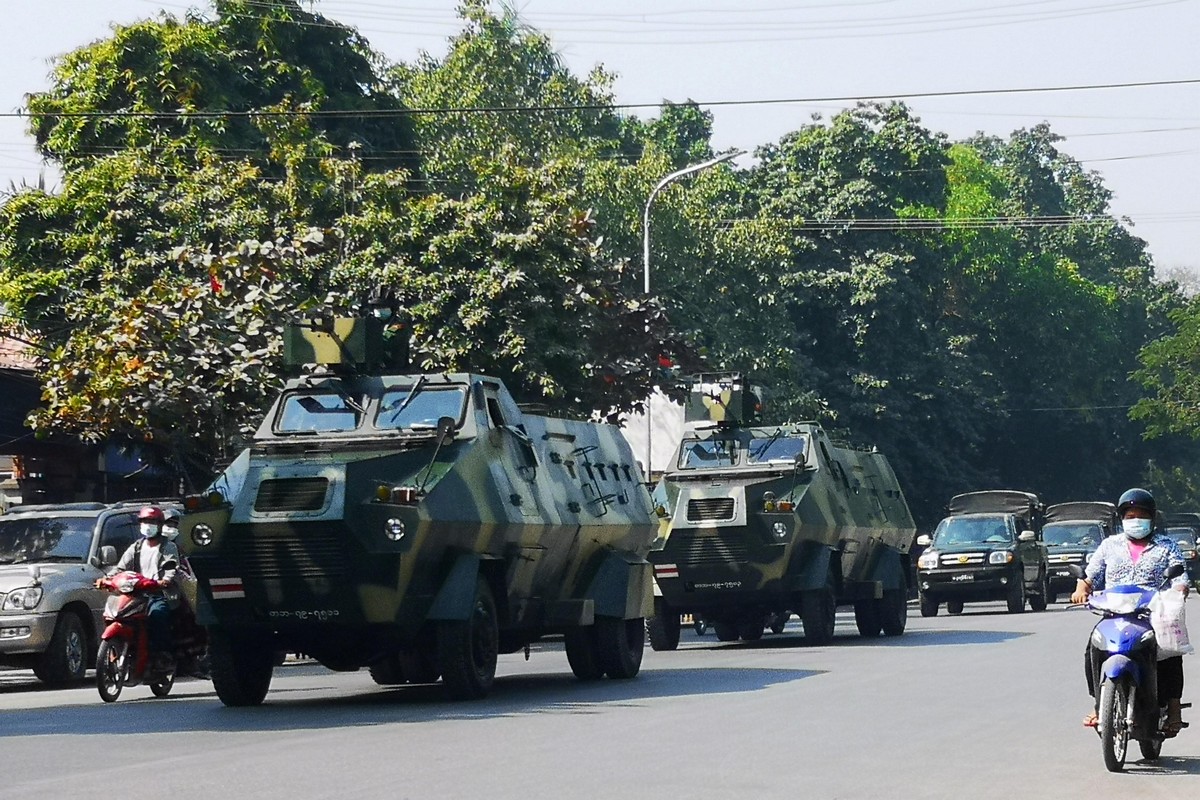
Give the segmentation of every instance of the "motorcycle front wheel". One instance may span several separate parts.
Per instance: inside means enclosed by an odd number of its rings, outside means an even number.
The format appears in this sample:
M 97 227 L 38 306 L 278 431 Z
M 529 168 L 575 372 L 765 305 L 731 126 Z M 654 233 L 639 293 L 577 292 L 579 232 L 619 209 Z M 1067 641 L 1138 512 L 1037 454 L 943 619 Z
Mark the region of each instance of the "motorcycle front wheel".
M 1099 709 L 1099 721 L 1103 755 L 1106 767 L 1111 773 L 1123 770 L 1127 754 L 1129 738 L 1130 694 L 1128 681 L 1123 679 L 1113 680 L 1105 679 L 1101 685 Z
M 150 684 L 150 688 L 154 696 L 160 698 L 168 696 L 173 686 L 176 675 L 176 669 L 172 668 L 166 675 Z
M 106 702 L 113 702 L 117 700 L 125 684 L 128 670 L 128 660 L 129 642 L 123 639 L 113 640 L 102 640 L 98 650 L 96 666 L 96 684 L 101 699 Z

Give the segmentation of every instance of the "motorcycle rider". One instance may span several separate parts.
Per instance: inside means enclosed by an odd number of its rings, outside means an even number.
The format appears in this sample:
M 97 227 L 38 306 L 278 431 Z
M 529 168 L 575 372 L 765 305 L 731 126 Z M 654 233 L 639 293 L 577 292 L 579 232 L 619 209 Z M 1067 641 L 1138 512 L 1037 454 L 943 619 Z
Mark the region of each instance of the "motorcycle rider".
M 145 506 L 138 513 L 140 538 L 128 547 L 117 564 L 118 571 L 133 571 L 158 582 L 160 592 L 149 596 L 147 627 L 152 668 L 164 670 L 169 669 L 174 660 L 172 652 L 171 613 L 170 603 L 177 600 L 175 581 L 180 555 L 177 546 L 164 535 L 165 513 L 155 506 Z
M 1157 509 L 1153 495 L 1145 489 L 1133 488 L 1123 493 L 1119 499 L 1117 509 L 1122 536 L 1110 536 L 1101 543 L 1089 561 L 1084 578 L 1079 579 L 1071 599 L 1073 603 L 1083 604 L 1093 591 L 1120 585 L 1135 585 L 1150 589 L 1161 589 L 1166 570 L 1174 564 L 1184 564 L 1182 553 L 1174 540 L 1164 534 L 1156 523 Z M 1169 737 L 1177 735 L 1181 728 L 1181 702 L 1184 679 L 1182 655 L 1157 661 L 1158 700 L 1168 710 L 1164 733 Z M 1085 650 L 1085 669 L 1090 694 L 1095 697 L 1098 665 L 1093 663 L 1091 646 Z M 1172 589 L 1188 594 L 1187 572 L 1173 580 Z M 1097 724 L 1098 714 L 1094 710 L 1084 721 L 1084 726 L 1093 727 Z
M 181 517 L 180 511 L 168 508 L 163 511 L 164 518 L 163 525 L 163 535 L 169 542 L 175 542 L 179 533 L 179 528 Z

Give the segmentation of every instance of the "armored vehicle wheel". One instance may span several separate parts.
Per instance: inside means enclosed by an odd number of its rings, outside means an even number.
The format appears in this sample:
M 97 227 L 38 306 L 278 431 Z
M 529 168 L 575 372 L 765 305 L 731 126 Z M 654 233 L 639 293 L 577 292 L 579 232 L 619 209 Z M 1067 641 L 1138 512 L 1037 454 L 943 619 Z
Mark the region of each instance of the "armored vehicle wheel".
M 1052 604 L 1057 602 L 1058 596 L 1056 591 L 1052 590 L 1048 590 L 1047 599 L 1047 604 Z
M 211 631 L 210 644 L 211 675 L 216 693 L 224 705 L 234 707 L 261 705 L 269 688 L 273 672 L 274 649 L 245 635 L 239 636 L 221 631 Z
M 727 621 L 717 621 L 713 623 L 714 631 L 719 641 L 725 642 L 730 641 L 735 641 L 739 638 L 737 625 Z
M 54 632 L 47 648 L 34 665 L 33 670 L 38 679 L 48 684 L 57 685 L 82 680 L 88 666 L 87 662 L 88 642 L 80 617 L 68 610 L 59 613 Z
M 855 601 L 854 606 L 854 613 L 856 626 L 861 636 L 868 638 L 874 638 L 879 636 L 882 628 L 882 623 L 880 609 L 877 601 L 873 599 Z
M 769 616 L 768 621 L 768 626 L 773 633 L 778 635 L 783 633 L 790 616 L 790 612 L 777 612 Z
M 466 620 L 447 620 L 439 622 L 437 633 L 438 661 L 448 695 L 455 700 L 478 699 L 487 695 L 493 685 L 498 655 L 499 635 L 496 608 L 490 588 L 483 578 L 479 578 L 470 615 Z
M 646 620 L 646 627 L 652 649 L 656 651 L 669 651 L 676 650 L 679 643 L 682 624 L 680 615 L 672 610 L 661 597 L 655 597 L 654 602 L 654 614 Z
M 826 587 L 818 590 L 805 591 L 802 596 L 801 619 L 806 639 L 815 644 L 825 644 L 833 639 L 836 625 L 836 599 L 831 587 Z
M 880 618 L 882 631 L 885 636 L 898 636 L 903 634 L 906 628 L 908 613 L 908 605 L 907 594 L 904 589 L 884 590 L 883 597 L 879 602 Z
M 438 667 L 435 653 L 429 648 L 414 648 L 402 650 L 397 656 L 399 664 L 407 681 L 412 684 L 428 684 L 437 682 L 441 675 Z
M 608 617 L 597 617 L 594 624 L 598 648 L 599 664 L 610 679 L 630 679 L 638 674 L 643 657 L 645 642 L 645 621 L 641 618 L 626 620 Z
M 167 697 L 172 690 L 176 675 L 176 670 L 172 669 L 169 673 L 158 680 L 149 684 L 151 691 L 155 697 L 162 698 Z
M 1040 593 L 1028 597 L 1029 606 L 1032 611 L 1039 612 L 1045 611 L 1048 605 L 1049 587 L 1049 582 L 1047 576 L 1043 573 L 1040 578 L 1039 583 L 1039 587 Z
M 693 628 L 697 636 L 702 636 L 707 634 L 709 625 L 707 621 L 702 617 L 694 614 L 693 623 L 692 622 Z
M 96 683 L 99 694 L 104 702 L 116 702 L 124 686 L 128 669 L 127 656 L 129 644 L 127 640 L 103 640 L 99 647 L 96 668 Z
M 567 657 L 573 673 L 579 679 L 585 681 L 592 681 L 600 679 L 605 674 L 598 655 L 598 642 L 593 626 L 575 628 L 567 631 L 564 638 Z
M 1009 586 L 1006 598 L 1007 606 L 1008 613 L 1020 613 L 1024 611 L 1025 601 L 1026 598 L 1024 580 L 1019 575 L 1017 579 L 1012 581 Z
M 376 684 L 384 686 L 405 684 L 407 680 L 398 655 L 392 654 L 381 659 L 369 665 L 368 669 L 371 677 Z
M 919 593 L 919 604 L 922 617 L 934 617 L 938 614 L 939 602 L 935 599 L 927 596 L 924 592 Z
M 742 620 L 737 626 L 739 638 L 746 641 L 756 641 L 761 639 L 764 633 L 764 627 L 765 621 L 763 618 L 753 617 L 754 618 Z
M 948 600 L 946 604 L 947 613 L 951 615 L 960 615 L 964 609 L 964 602 L 960 600 Z

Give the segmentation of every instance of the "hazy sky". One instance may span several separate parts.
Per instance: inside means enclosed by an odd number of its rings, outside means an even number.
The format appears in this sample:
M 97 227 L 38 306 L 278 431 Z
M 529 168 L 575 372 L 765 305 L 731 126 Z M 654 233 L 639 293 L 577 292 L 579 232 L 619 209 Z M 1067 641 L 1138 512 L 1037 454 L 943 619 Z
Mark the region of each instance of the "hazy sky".
M 620 0 L 528 0 L 515 4 L 525 21 L 548 33 L 566 62 L 580 75 L 599 63 L 615 74 L 618 102 L 712 101 L 912 95 L 918 93 L 1191 80 L 1200 79 L 1200 0 Z M 1113 211 L 1134 221 L 1133 231 L 1147 241 L 1160 271 L 1184 266 L 1200 273 L 1200 83 L 1172 86 L 912 99 L 908 101 L 928 127 L 959 139 L 980 131 L 1001 136 L 1046 120 L 1067 140 L 1059 146 L 1101 174 L 1114 196 Z M 5 22 L 0 31 L 0 113 L 18 110 L 25 93 L 46 88 L 50 58 L 106 35 L 110 25 L 193 8 L 206 11 L 209 4 L 150 0 L 0 0 Z M 317 0 L 315 10 L 359 29 L 384 56 L 395 61 L 409 61 L 422 50 L 441 55 L 447 38 L 459 29 L 454 0 Z M 807 102 L 715 107 L 715 147 L 752 149 L 808 122 L 815 112 L 828 116 L 849 102 Z M 44 169 L 19 120 L 0 117 L 0 186 L 34 180 Z

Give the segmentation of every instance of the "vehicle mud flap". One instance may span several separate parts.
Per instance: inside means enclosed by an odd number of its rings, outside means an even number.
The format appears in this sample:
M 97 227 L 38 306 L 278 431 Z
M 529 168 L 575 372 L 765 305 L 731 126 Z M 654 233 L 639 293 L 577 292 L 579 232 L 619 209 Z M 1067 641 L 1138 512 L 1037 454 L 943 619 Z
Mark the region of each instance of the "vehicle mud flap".
M 197 601 L 195 607 L 195 620 L 198 625 L 207 627 L 218 625 L 218 620 L 213 610 L 211 602 L 203 592 L 197 592 Z
M 821 589 L 827 586 L 833 550 L 827 546 L 813 543 L 798 548 L 799 552 L 792 559 L 792 566 L 796 570 L 788 582 L 789 591 L 800 591 Z
M 456 559 L 435 598 L 427 615 L 428 620 L 465 620 L 469 618 L 474 604 L 478 579 L 480 572 L 481 557 L 474 553 L 461 553 Z
M 1111 680 L 1115 680 L 1123 676 L 1129 676 L 1136 686 L 1141 684 L 1140 668 L 1136 661 L 1124 655 L 1116 654 L 1109 656 L 1101 666 L 1101 676 Z
M 651 564 L 635 554 L 626 554 L 610 551 L 603 557 L 584 595 L 593 601 L 594 614 L 598 617 L 603 616 L 625 620 L 632 619 L 643 619 L 653 614 L 653 576 Z

